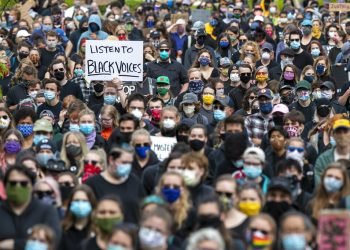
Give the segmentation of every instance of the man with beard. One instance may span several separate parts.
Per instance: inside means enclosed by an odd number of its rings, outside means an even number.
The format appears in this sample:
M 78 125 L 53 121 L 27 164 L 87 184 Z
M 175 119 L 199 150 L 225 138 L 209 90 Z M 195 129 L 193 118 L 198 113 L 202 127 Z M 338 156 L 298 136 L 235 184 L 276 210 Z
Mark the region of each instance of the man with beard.
M 176 135 L 176 128 L 180 121 L 180 115 L 176 107 L 172 106 L 167 106 L 162 109 L 159 123 L 160 127 L 160 133 L 156 134 L 159 136 L 171 137 L 175 137 Z
M 305 66 L 309 65 L 313 65 L 313 59 L 311 55 L 302 49 L 301 45 L 301 41 L 302 35 L 300 30 L 295 30 L 290 32 L 289 37 L 289 47 L 295 52 L 294 57 L 293 64 L 298 67 L 298 68 L 301 72 L 303 70 Z

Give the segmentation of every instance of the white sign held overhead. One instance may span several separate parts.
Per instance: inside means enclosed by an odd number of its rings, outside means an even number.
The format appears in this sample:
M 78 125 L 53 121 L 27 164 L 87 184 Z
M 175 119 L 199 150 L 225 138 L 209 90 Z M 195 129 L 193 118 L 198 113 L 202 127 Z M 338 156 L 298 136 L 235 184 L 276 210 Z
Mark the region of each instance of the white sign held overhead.
M 130 41 L 96 40 L 86 40 L 86 46 L 85 73 L 87 78 L 91 81 L 95 80 L 100 81 L 111 80 L 116 75 L 123 81 L 143 81 L 143 41 Z

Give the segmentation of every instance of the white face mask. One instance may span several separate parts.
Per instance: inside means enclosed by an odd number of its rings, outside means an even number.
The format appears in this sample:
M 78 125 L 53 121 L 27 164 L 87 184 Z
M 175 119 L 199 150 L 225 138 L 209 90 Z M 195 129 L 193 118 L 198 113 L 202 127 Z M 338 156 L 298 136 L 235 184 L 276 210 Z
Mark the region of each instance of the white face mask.
M 332 90 L 324 90 L 322 91 L 321 92 L 321 97 L 324 98 L 328 99 L 328 100 L 332 99 L 333 95 Z
M 220 97 L 224 96 L 224 89 L 217 89 L 216 92 L 216 96 Z
M 159 232 L 149 228 L 141 227 L 141 228 L 138 235 L 139 237 L 141 247 L 142 247 L 145 249 L 157 249 L 162 247 L 166 245 L 166 240 L 164 236 Z
M 0 118 L 0 129 L 4 129 L 8 128 L 8 127 L 10 123 L 10 118 L 6 119 Z
M 194 114 L 195 110 L 195 106 L 191 105 L 193 106 L 185 106 L 184 105 L 183 110 L 186 115 L 190 115 Z
M 131 114 L 135 116 L 138 120 L 142 120 L 141 119 L 143 115 L 143 114 L 139 109 L 136 109 L 132 110 Z
M 184 171 L 183 169 L 182 175 L 184 179 L 185 184 L 190 187 L 196 186 L 199 183 L 200 179 L 195 170 L 193 170 L 185 169 Z
M 299 162 L 302 167 L 304 164 L 304 152 L 300 152 L 300 154 L 297 150 L 291 151 L 287 150 L 286 153 L 286 158 L 290 158 L 295 160 Z
M 33 99 L 35 99 L 37 95 L 38 91 L 33 91 L 29 93 L 29 96 Z
M 239 82 L 240 81 L 240 77 L 238 73 L 231 73 L 230 76 L 230 80 L 233 82 Z
M 262 59 L 265 60 L 269 60 L 270 58 L 270 54 L 267 52 L 263 52 L 262 55 Z
M 175 128 L 176 124 L 176 122 L 174 120 L 170 119 L 165 119 L 163 122 L 163 127 L 167 129 L 171 129 Z

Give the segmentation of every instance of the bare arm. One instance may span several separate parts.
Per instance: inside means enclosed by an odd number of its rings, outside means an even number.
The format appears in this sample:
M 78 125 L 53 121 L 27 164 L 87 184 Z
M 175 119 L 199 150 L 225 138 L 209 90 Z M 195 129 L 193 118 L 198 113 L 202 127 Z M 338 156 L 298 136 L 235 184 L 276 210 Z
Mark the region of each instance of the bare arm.
M 71 53 L 73 46 L 72 42 L 70 41 L 69 40 L 66 46 L 65 53 L 68 58 Z
M 342 105 L 345 106 L 348 99 L 350 95 L 350 87 L 343 95 L 338 98 L 338 102 Z

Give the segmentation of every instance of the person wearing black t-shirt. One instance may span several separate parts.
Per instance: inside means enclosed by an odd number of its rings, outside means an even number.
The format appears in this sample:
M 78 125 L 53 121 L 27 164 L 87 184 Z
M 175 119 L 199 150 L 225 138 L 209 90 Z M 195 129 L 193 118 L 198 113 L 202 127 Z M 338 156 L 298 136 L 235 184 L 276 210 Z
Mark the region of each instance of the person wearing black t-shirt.
M 92 188 L 98 201 L 104 196 L 110 194 L 115 194 L 121 199 L 124 209 L 124 221 L 126 222 L 137 223 L 139 218 L 139 204 L 145 195 L 144 189 L 139 178 L 132 174 L 132 164 L 134 157 L 134 153 L 132 147 L 126 147 L 122 148 L 113 148 L 108 155 L 108 166 L 106 170 L 99 175 L 96 175 L 88 179 L 85 184 L 86 184 Z
M 91 81 L 91 83 L 90 83 L 93 88 L 93 92 L 90 95 L 88 100 L 88 104 L 87 104 L 90 109 L 92 109 L 93 106 L 98 105 L 103 105 L 104 101 L 104 83 L 101 81 Z
M 50 110 L 54 115 L 54 116 L 56 123 L 59 119 L 59 115 L 62 109 L 62 104 L 59 99 L 60 84 L 57 80 L 53 79 L 45 79 L 43 82 L 44 94 L 45 100 L 46 102 L 41 105 L 37 108 L 37 115 L 39 116 L 42 111 L 45 110 Z
M 42 49 L 39 50 L 40 54 L 40 65 L 50 65 L 52 61 L 53 61 L 55 56 L 55 55 L 60 51 L 56 48 L 59 40 L 58 36 L 56 32 L 52 30 L 53 31 L 48 31 L 46 37 L 46 47 Z
M 60 84 L 61 85 L 60 94 L 60 100 L 62 101 L 66 96 L 71 95 L 72 95 L 81 100 L 84 101 L 84 99 L 82 91 L 79 85 L 72 81 L 67 79 L 67 75 L 66 70 L 64 64 L 61 60 L 57 59 L 52 62 L 52 63 L 50 67 L 50 72 Z
M 293 64 L 298 67 L 300 71 L 302 71 L 306 65 L 313 65 L 313 60 L 312 56 L 301 48 L 301 41 L 302 35 L 300 30 L 294 30 L 290 32 L 289 37 L 289 47 L 295 52 L 294 57 Z

